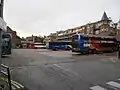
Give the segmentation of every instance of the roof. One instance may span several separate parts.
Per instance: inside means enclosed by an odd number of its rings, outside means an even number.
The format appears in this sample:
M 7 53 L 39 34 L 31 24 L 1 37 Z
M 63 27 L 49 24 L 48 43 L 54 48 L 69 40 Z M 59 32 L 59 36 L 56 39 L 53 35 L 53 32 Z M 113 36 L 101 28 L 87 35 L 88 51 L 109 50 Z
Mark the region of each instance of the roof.
M 107 16 L 106 12 L 104 12 L 102 17 L 101 20 L 109 20 L 108 16 Z

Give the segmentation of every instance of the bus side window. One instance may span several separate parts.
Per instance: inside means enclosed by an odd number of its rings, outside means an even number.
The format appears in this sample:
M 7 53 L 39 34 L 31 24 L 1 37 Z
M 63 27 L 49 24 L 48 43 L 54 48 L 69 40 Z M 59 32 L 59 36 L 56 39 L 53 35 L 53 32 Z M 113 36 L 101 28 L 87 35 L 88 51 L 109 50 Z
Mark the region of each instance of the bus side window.
M 78 40 L 78 35 L 74 35 L 72 39 L 74 42 L 74 40 Z

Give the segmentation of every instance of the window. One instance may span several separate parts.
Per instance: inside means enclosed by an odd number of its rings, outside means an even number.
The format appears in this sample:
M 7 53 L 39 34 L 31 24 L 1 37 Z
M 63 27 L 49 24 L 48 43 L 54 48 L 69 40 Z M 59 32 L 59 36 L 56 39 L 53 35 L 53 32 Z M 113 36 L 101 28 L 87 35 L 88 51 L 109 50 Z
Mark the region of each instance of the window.
M 93 30 L 91 30 L 90 33 L 93 34 Z
M 82 29 L 85 29 L 85 27 L 82 27 Z
M 99 34 L 99 30 L 98 30 L 94 32 L 96 33 L 94 34 Z
M 78 35 L 74 35 L 73 38 L 73 40 L 78 40 Z
M 90 25 L 91 29 L 93 26 L 94 25 Z
M 108 24 L 107 21 L 104 21 L 104 24 Z
M 81 35 L 81 37 L 79 38 L 86 40 L 90 39 L 89 38 L 88 36 Z
M 90 31 L 90 30 L 88 28 L 87 33 L 88 35 Z
M 96 24 L 96 28 L 99 28 L 99 26 L 100 25 Z

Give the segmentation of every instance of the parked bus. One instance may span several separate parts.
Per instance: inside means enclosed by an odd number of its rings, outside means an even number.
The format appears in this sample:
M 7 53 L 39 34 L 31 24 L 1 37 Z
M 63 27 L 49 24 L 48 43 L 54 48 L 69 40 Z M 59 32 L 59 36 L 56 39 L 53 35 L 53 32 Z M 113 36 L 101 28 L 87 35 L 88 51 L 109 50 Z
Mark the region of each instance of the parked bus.
M 56 50 L 71 50 L 72 46 L 71 47 L 72 42 L 66 41 L 54 41 L 56 42 L 51 41 L 50 42 L 46 42 L 46 47 L 47 49 Z
M 12 51 L 11 47 L 12 49 L 12 43 L 10 34 L 6 33 L 5 32 L 2 36 L 2 55 L 7 55 L 11 54 L 11 49 Z
M 35 43 L 33 44 L 36 49 L 45 49 L 46 48 L 46 44 L 44 43 Z
M 102 37 L 94 36 L 89 36 L 89 44 L 90 44 L 89 48 L 90 52 L 94 53 L 97 52 L 104 52 L 109 51 L 110 52 L 118 50 L 117 49 L 117 42 L 115 37 L 109 36 L 100 36 Z
M 75 34 L 74 36 L 73 34 L 72 41 L 72 52 L 78 52 L 83 54 L 84 53 L 88 53 L 89 51 L 89 39 L 88 35 L 79 34 Z
M 29 47 L 32 49 L 45 49 L 46 48 L 46 44 L 42 43 L 31 43 Z
M 75 34 L 77 35 L 73 35 L 72 40 L 73 44 L 72 45 L 73 48 L 72 49 L 73 52 L 78 52 L 83 54 L 86 53 L 93 53 L 97 52 L 112 51 L 116 51 L 117 43 L 116 38 L 109 36 L 110 37 L 104 36 L 105 37 L 101 36 L 96 36 L 92 35 L 92 36 L 80 34 Z

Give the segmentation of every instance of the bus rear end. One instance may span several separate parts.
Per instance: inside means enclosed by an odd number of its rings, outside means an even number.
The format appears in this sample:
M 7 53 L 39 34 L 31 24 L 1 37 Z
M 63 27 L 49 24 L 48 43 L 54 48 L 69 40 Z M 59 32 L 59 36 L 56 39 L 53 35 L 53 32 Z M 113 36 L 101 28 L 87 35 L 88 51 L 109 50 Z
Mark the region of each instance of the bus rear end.
M 73 36 L 72 39 L 72 52 L 77 52 L 83 54 L 84 53 L 88 53 L 89 51 L 89 42 L 88 44 L 89 37 L 86 35 L 77 34 Z
M 72 52 L 80 52 L 80 50 L 79 39 L 79 35 L 76 35 L 72 36 Z
M 2 36 L 2 55 L 7 55 L 11 54 L 12 45 L 11 38 L 10 34 L 4 33 Z

